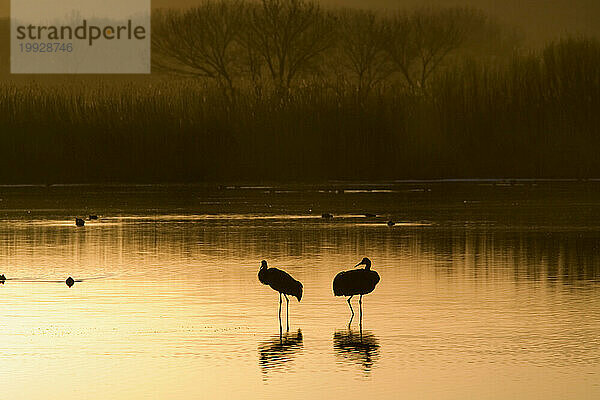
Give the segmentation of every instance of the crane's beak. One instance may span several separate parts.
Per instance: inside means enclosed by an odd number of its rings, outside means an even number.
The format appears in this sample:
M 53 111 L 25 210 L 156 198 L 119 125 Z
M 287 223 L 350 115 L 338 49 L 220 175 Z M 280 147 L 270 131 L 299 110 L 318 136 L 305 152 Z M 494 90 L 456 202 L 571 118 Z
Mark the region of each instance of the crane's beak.
M 360 262 L 353 267 L 355 268 L 359 266 L 364 264 L 362 261 Z

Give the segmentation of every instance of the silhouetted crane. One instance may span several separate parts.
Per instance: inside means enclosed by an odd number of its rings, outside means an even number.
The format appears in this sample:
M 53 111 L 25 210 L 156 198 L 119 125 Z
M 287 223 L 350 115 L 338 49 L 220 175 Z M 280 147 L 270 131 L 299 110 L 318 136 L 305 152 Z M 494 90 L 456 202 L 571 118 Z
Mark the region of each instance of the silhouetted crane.
M 358 269 L 340 272 L 335 277 L 333 281 L 333 290 L 335 296 L 349 296 L 347 301 L 351 311 L 351 318 L 349 324 L 350 325 L 354 316 L 354 312 L 351 305 L 351 300 L 354 295 L 360 295 L 359 303 L 360 307 L 360 323 L 362 326 L 362 296 L 372 292 L 380 280 L 380 278 L 377 272 L 371 270 L 371 263 L 370 259 L 365 257 L 355 267 L 361 265 L 365 265 L 365 269 Z
M 303 285 L 286 272 L 275 268 L 268 268 L 266 260 L 262 260 L 260 269 L 258 275 L 259 280 L 262 284 L 267 285 L 279 293 L 279 311 L 280 331 L 281 329 L 281 315 L 282 293 L 287 300 L 286 309 L 286 324 L 288 332 L 289 330 L 289 300 L 288 295 L 295 296 L 300 301 L 302 297 L 303 289 Z

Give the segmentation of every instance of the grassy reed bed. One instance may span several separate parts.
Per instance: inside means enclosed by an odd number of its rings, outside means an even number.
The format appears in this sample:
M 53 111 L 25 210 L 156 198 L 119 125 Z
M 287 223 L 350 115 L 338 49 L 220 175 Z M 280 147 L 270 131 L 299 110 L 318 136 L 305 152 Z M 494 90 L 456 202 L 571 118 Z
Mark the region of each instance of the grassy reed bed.
M 190 182 L 247 180 L 400 179 L 405 178 L 472 177 L 599 177 L 600 113 L 600 46 L 592 40 L 568 40 L 546 47 L 541 53 L 516 56 L 507 64 L 493 65 L 468 60 L 445 69 L 433 78 L 425 95 L 386 83 L 377 86 L 368 98 L 357 98 L 354 85 L 323 82 L 304 82 L 282 97 L 273 91 L 240 90 L 232 101 L 218 88 L 198 81 L 158 78 L 125 84 L 100 81 L 54 85 L 30 84 L 0 84 L 0 182 Z

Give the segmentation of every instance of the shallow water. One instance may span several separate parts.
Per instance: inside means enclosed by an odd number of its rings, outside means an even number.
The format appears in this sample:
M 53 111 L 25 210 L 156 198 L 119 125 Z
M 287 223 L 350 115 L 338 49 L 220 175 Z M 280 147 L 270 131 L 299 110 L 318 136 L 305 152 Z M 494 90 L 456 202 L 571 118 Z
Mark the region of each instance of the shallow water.
M 600 186 L 597 182 L 487 182 L 415 182 L 349 185 L 226 187 L 182 186 L 101 186 L 0 187 L 0 271 L 9 279 L 0 288 L 0 377 L 3 398 L 119 399 L 154 398 L 161 399 L 214 398 L 227 392 L 230 398 L 327 398 L 342 394 L 347 399 L 370 398 L 441 399 L 571 398 L 595 399 L 600 397 Z M 375 292 L 364 297 L 362 332 L 356 318 L 348 329 L 349 309 L 343 298 L 334 298 L 330 283 L 337 272 L 351 267 L 367 255 L 382 278 Z M 256 280 L 262 258 L 290 273 L 305 284 L 302 302 L 290 301 L 290 331 L 279 335 L 278 294 Z M 98 213 L 99 219 L 77 229 L 73 218 Z M 83 280 L 69 289 L 63 282 L 68 276 Z M 331 221 L 321 219 L 323 211 L 336 215 Z M 385 223 L 391 219 L 398 223 L 391 228 Z

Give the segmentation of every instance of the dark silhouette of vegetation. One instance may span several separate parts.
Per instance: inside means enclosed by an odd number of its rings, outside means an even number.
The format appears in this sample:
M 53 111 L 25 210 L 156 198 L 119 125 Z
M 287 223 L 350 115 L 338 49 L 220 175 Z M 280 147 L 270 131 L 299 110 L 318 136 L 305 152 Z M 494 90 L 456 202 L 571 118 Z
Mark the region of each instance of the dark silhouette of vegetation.
M 156 73 L 146 78 L 90 77 L 83 79 L 59 79 L 50 84 L 19 80 L 0 84 L 0 182 L 41 182 L 172 181 L 378 179 L 470 177 L 598 177 L 600 164 L 596 155 L 600 136 L 600 44 L 597 39 L 582 37 L 560 39 L 540 49 L 524 50 L 514 32 L 478 11 L 464 8 L 424 9 L 386 14 L 351 9 L 325 10 L 315 4 L 298 0 L 267 0 L 257 3 L 238 1 L 208 1 L 190 10 L 156 12 L 153 18 L 153 62 Z
M 385 81 L 393 72 L 392 65 L 386 51 L 386 42 L 391 39 L 388 35 L 385 26 L 373 11 L 346 11 L 339 20 L 339 49 L 341 62 L 337 64 L 343 68 L 336 71 L 339 76 L 344 76 L 344 71 L 349 76 L 351 82 L 356 82 L 358 99 L 362 99 L 369 95 L 373 87 Z
M 261 0 L 258 4 L 240 0 L 206 0 L 197 7 L 186 10 L 156 11 L 153 20 L 153 61 L 155 68 L 163 71 L 194 75 L 216 81 L 223 89 L 231 94 L 236 86 L 253 86 L 258 93 L 267 85 L 281 97 L 300 79 L 315 81 L 342 79 L 355 83 L 359 99 L 369 94 L 373 86 L 386 81 L 401 81 L 414 90 L 424 90 L 426 83 L 447 57 L 473 38 L 484 35 L 498 46 L 502 42 L 488 33 L 498 29 L 499 24 L 478 11 L 470 8 L 420 9 L 388 16 L 365 10 L 350 9 L 324 10 L 314 2 L 299 0 Z
M 196 8 L 180 12 L 169 10 L 160 10 L 153 13 L 153 21 L 152 42 L 153 48 L 160 56 L 153 59 L 153 67 L 185 75 L 194 75 L 214 80 L 222 88 L 231 94 L 234 88 L 234 77 L 239 72 L 235 61 L 240 51 L 239 46 L 239 39 L 244 27 L 245 13 L 239 1 L 205 2 Z
M 385 46 L 390 59 L 405 79 L 407 84 L 414 90 L 426 88 L 428 80 L 439 67 L 448 55 L 457 49 L 466 41 L 469 36 L 482 32 L 486 21 L 485 16 L 475 10 L 458 8 L 440 10 L 422 9 L 409 13 L 399 13 L 388 21 L 388 34 L 385 41 Z
M 249 28 L 244 43 L 250 49 L 258 56 L 259 61 L 265 66 L 272 81 L 277 90 L 284 93 L 289 89 L 299 73 L 308 68 L 313 60 L 333 45 L 333 27 L 332 18 L 329 14 L 322 11 L 315 3 L 298 0 L 262 0 L 260 7 L 252 7 L 249 16 Z

